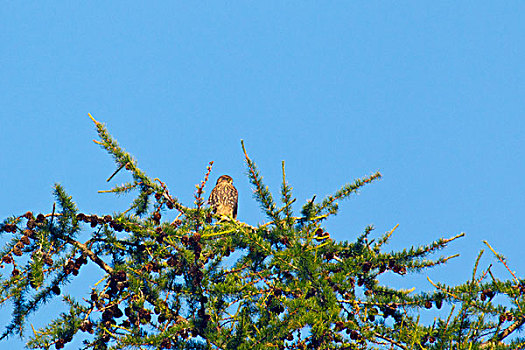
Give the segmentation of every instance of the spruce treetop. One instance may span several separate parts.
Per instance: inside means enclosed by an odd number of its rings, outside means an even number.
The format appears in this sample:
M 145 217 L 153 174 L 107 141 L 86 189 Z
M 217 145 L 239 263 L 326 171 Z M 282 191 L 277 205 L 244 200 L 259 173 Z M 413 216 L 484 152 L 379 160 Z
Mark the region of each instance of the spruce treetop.
M 382 176 L 379 172 L 358 179 L 322 199 L 313 198 L 302 205 L 300 213 L 293 213 L 295 200 L 282 163 L 282 181 L 278 202 L 265 184 L 256 166 L 241 143 L 255 200 L 259 203 L 267 222 L 256 226 L 214 214 L 203 197 L 214 162 L 209 163 L 204 178 L 196 187 L 194 204 L 182 204 L 162 180 L 150 178 L 108 132 L 105 126 L 91 117 L 101 140 L 95 141 L 114 158 L 117 172 L 127 170 L 132 179 L 105 192 L 120 194 L 134 193 L 135 197 L 126 211 L 89 214 L 80 210 L 61 185 L 54 186 L 55 203 L 49 213 L 26 212 L 4 219 L 0 226 L 4 244 L 0 247 L 1 277 L 0 303 L 12 307 L 12 316 L 1 335 L 1 339 L 17 335 L 25 339 L 28 349 L 65 349 L 73 339 L 82 339 L 85 349 L 441 349 L 519 349 L 525 347 L 525 339 L 517 334 L 525 321 L 525 281 L 514 274 L 503 257 L 485 242 L 494 257 L 511 272 L 511 279 L 500 279 L 487 267 L 480 267 L 481 251 L 474 265 L 471 279 L 457 286 L 431 281 L 434 290 L 430 292 L 397 289 L 379 282 L 382 274 L 410 275 L 444 264 L 458 254 L 433 258 L 432 254 L 465 235 L 461 234 L 397 251 L 387 251 L 386 245 L 398 226 L 380 236 L 370 225 L 353 241 L 336 242 L 326 230 L 324 223 L 338 213 L 340 203 Z M 87 264 L 97 267 L 101 277 L 96 283 L 85 285 L 84 294 L 68 295 L 68 288 Z M 44 328 L 30 330 L 30 318 L 53 299 L 64 304 L 64 312 L 50 316 Z M 425 323 L 421 316 L 426 313 L 435 316 L 434 321 Z

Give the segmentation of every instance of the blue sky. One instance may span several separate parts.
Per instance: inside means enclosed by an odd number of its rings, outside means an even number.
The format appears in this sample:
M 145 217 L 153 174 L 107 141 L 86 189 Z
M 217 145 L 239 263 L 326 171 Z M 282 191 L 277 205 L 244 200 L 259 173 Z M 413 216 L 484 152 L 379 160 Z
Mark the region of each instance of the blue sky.
M 143 171 L 166 182 L 172 192 L 188 205 L 192 202 L 194 187 L 203 178 L 208 161 L 215 161 L 211 181 L 223 174 L 231 174 L 240 193 L 239 219 L 254 224 L 265 220 L 251 194 L 239 140 L 244 139 L 250 156 L 256 161 L 271 190 L 278 191 L 281 177 L 280 162 L 286 160 L 287 175 L 300 205 L 315 194 L 319 199 L 358 177 L 380 170 L 385 177 L 342 205 L 340 214 L 326 225 L 333 238 L 352 241 L 369 223 L 381 234 L 399 223 L 390 248 L 398 249 L 466 231 L 466 237 L 451 246 L 442 254 L 462 253 L 460 258 L 427 274 L 436 280 L 460 282 L 469 278 L 473 262 L 485 239 L 508 258 L 511 266 L 521 276 L 525 269 L 522 251 L 525 202 L 524 160 L 525 50 L 524 3 L 476 1 L 404 2 L 280 2 L 274 1 L 189 3 L 165 1 L 147 3 L 117 1 L 80 3 L 12 2 L 3 3 L 0 60 L 0 184 L 0 218 L 29 210 L 50 212 L 52 204 L 51 189 L 54 182 L 61 182 L 85 213 L 124 211 L 129 198 L 116 198 L 96 192 L 110 187 L 104 180 L 115 170 L 111 159 L 90 140 L 97 137 L 87 112 L 106 125 L 122 146 L 136 156 Z M 430 288 L 423 275 L 408 282 L 395 280 L 400 286 Z M 129 179 L 122 171 L 113 179 L 115 184 Z M 484 265 L 496 261 L 488 253 Z M 10 343 L 20 347 L 21 342 L 13 338 Z

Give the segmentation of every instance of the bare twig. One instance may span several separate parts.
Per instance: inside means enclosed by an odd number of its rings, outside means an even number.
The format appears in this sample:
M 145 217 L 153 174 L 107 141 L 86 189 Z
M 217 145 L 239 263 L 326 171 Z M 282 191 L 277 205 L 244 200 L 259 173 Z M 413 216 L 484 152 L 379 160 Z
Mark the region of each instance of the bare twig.
M 400 343 L 394 340 L 380 334 L 376 332 L 374 332 L 374 335 L 379 338 L 384 340 L 396 346 L 397 346 L 402 349 L 407 350 L 408 350 L 408 348 Z
M 108 182 L 121 170 L 129 163 L 125 163 L 127 164 L 122 164 L 117 170 L 116 168 L 115 172 L 105 181 Z
M 483 243 L 485 243 L 498 259 L 507 269 L 511 275 L 512 275 L 516 282 L 520 282 L 519 281 L 515 274 L 508 266 L 504 260 L 491 246 L 486 240 L 483 240 Z

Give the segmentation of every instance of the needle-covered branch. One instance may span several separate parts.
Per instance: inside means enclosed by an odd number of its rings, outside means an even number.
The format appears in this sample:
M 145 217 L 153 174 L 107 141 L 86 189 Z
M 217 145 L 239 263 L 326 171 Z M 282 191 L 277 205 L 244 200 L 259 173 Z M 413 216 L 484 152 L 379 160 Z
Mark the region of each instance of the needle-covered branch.
M 109 133 L 105 125 L 95 120 L 89 113 L 89 116 L 95 124 L 100 141 L 94 141 L 107 151 L 114 159 L 118 169 L 108 178 L 109 182 L 117 172 L 124 168 L 132 174 L 135 186 L 139 188 L 140 192 L 138 196 L 132 204 L 129 210 L 134 209 L 137 215 L 141 215 L 145 213 L 150 202 L 149 199 L 152 193 L 162 193 L 163 188 L 148 176 L 138 167 L 137 162 L 130 154 L 120 147 L 118 143 Z M 170 197 L 170 205 L 175 207 L 179 210 L 185 209 L 179 202 L 177 198 Z M 111 192 L 118 193 L 129 191 L 129 186 L 116 186 Z
M 243 139 L 241 141 L 241 145 L 244 153 L 245 159 L 248 169 L 248 176 L 251 183 L 255 186 L 254 191 L 254 196 L 267 216 L 274 221 L 275 226 L 282 226 L 281 220 L 282 220 L 277 210 L 277 207 L 273 199 L 273 197 L 267 186 L 263 185 L 262 177 L 259 172 L 257 168 L 255 163 L 250 159 L 245 148 Z

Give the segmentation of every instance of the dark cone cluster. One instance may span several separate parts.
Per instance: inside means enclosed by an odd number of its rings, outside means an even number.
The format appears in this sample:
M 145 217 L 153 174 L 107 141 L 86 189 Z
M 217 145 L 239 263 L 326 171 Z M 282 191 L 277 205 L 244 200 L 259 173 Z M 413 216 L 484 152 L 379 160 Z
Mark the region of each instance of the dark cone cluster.
M 111 215 L 106 215 L 102 217 L 95 215 L 87 215 L 82 213 L 78 213 L 76 217 L 77 221 L 82 222 L 89 224 L 93 229 L 99 225 L 103 225 L 107 224 L 114 230 L 118 232 L 124 231 L 129 232 L 130 228 L 125 226 L 121 223 L 114 219 L 113 219 Z
M 61 291 L 59 286 L 57 285 L 53 285 L 51 289 L 52 292 L 57 295 L 60 295 Z
M 115 295 L 117 294 L 129 286 L 129 282 L 127 280 L 127 276 L 126 272 L 121 270 L 113 274 L 110 279 L 109 284 L 108 294 L 111 295 Z
M 87 259 L 84 255 L 80 255 L 76 260 L 69 260 L 64 267 L 63 272 L 67 275 L 72 274 L 76 277 L 79 273 L 79 269 L 84 265 L 87 264 Z M 48 262 L 50 262 L 49 259 Z
M 93 334 L 94 332 L 93 328 L 93 324 L 91 321 L 87 320 L 82 322 L 79 328 L 82 332 L 86 332 L 90 334 Z
M 490 300 L 495 296 L 495 292 L 489 289 L 484 289 L 486 290 L 483 290 L 480 297 L 482 301 L 484 301 L 488 298 Z

